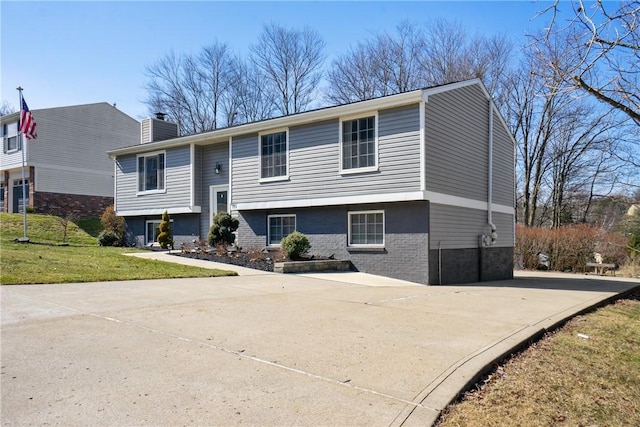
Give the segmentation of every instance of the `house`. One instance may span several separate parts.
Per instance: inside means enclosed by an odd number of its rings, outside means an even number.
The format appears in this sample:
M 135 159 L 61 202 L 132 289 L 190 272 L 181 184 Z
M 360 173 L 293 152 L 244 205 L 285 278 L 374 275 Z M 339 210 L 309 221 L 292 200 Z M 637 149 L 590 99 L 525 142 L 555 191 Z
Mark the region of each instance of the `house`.
M 514 140 L 481 81 L 476 79 L 215 130 L 210 132 L 158 141 L 150 134 L 138 145 L 109 151 L 115 162 L 117 214 L 123 216 L 140 246 L 153 242 L 160 216 L 166 209 L 172 217 L 175 243 L 206 238 L 214 213 L 228 210 L 240 220 L 236 243 L 243 248 L 275 248 L 290 231 L 297 230 L 308 235 L 314 253 L 348 260 L 360 271 L 427 284 L 448 284 L 512 278 L 514 237 Z
M 25 168 L 25 179 L 27 183 L 26 206 L 38 213 L 61 215 L 73 214 L 84 217 L 99 217 L 107 206 L 113 204 L 114 193 L 113 162 L 105 155 L 105 151 L 138 143 L 140 139 L 140 123 L 108 103 L 96 103 L 81 105 L 31 110 L 37 125 L 37 139 L 18 138 L 19 112 L 0 117 L 0 128 L 3 148 L 0 157 L 0 181 L 3 212 L 17 213 L 22 212 L 23 200 L 22 177 L 23 153 Z

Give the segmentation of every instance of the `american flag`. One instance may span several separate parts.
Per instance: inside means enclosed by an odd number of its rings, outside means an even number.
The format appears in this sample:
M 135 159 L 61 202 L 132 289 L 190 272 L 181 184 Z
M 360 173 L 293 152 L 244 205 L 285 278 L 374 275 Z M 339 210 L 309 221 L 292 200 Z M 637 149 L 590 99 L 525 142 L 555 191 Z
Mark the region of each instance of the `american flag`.
M 33 116 L 29 110 L 26 102 L 23 97 L 22 102 L 22 106 L 20 114 L 20 120 L 19 131 L 28 139 L 37 139 L 36 127 L 36 123 Z

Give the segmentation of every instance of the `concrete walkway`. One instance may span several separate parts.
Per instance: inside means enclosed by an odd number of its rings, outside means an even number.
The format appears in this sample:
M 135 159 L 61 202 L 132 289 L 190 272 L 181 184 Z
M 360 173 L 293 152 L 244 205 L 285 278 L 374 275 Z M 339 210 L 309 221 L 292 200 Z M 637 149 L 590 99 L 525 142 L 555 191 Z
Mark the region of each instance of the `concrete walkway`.
M 336 274 L 310 277 L 257 272 L 247 276 L 48 285 L 4 286 L 0 288 L 2 315 L 1 425 L 23 425 L 326 425 L 407 426 L 432 424 L 442 409 L 487 366 L 539 333 L 588 308 L 640 286 L 640 280 L 623 280 L 606 277 L 540 274 L 508 281 L 459 286 L 422 286 L 377 278 L 367 285 L 367 275 Z

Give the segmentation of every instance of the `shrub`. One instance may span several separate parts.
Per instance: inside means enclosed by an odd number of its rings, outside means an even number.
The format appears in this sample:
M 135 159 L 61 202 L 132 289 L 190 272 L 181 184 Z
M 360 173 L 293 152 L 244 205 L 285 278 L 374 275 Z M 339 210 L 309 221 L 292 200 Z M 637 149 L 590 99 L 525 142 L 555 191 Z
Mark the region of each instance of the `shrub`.
M 109 205 L 104 211 L 101 216 L 100 221 L 105 231 L 109 232 L 117 236 L 117 240 L 114 244 L 104 245 L 100 244 L 103 246 L 123 246 L 125 239 L 125 230 L 126 226 L 124 218 L 116 215 L 113 205 Z M 100 234 L 98 238 L 100 242 Z
M 168 213 L 165 209 L 165 211 L 162 215 L 162 221 L 159 226 L 160 233 L 158 234 L 157 241 L 162 249 L 173 248 L 173 239 L 170 224 L 170 218 Z
M 114 232 L 110 230 L 104 230 L 98 234 L 97 240 L 100 246 L 118 246 L 121 244 L 121 240 L 119 236 Z
M 282 238 L 281 245 L 281 249 L 285 256 L 293 260 L 299 260 L 311 247 L 308 240 L 307 236 L 300 232 L 294 231 L 283 239 Z
M 225 243 L 229 245 L 234 243 L 235 239 L 235 235 L 233 234 L 238 228 L 239 224 L 239 220 L 233 217 L 229 214 L 225 212 L 220 212 L 213 217 L 213 223 L 208 234 L 208 241 L 211 246 L 215 246 L 222 243 Z
M 588 224 L 581 224 L 562 227 L 555 229 L 528 227 L 518 224 L 516 228 L 516 244 L 514 252 L 516 266 L 520 262 L 523 268 L 528 269 L 540 268 L 538 254 L 543 253 L 549 255 L 549 269 L 557 271 L 566 271 L 579 272 L 586 271 L 586 263 L 594 259 L 594 252 L 601 253 L 604 262 L 610 262 L 620 265 L 626 261 L 626 255 L 624 251 L 624 236 L 616 233 L 610 233 Z

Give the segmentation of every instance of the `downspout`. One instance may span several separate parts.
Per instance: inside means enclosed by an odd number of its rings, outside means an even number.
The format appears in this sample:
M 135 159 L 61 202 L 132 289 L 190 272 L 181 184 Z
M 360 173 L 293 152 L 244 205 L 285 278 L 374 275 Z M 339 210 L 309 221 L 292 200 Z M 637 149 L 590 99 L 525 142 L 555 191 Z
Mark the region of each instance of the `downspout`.
M 490 99 L 489 106 L 489 113 L 488 158 L 488 182 L 487 205 L 488 216 L 487 221 L 491 229 L 491 233 L 483 239 L 484 246 L 491 246 L 495 244 L 497 239 L 497 229 L 492 219 L 492 207 L 493 185 L 493 110 L 494 108 L 493 103 Z
M 439 241 L 438 244 L 438 284 L 442 286 L 442 256 L 441 245 L 441 241 Z

